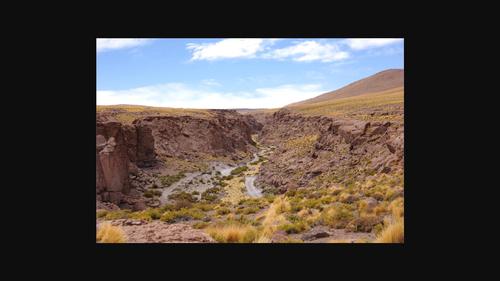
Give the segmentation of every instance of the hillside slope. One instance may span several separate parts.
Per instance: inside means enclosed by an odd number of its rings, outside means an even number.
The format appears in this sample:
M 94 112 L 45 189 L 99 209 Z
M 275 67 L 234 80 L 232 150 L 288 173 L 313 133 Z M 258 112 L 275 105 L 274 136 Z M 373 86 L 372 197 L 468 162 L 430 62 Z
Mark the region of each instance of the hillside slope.
M 323 94 L 314 98 L 291 104 L 285 107 L 292 107 L 302 105 L 310 104 L 344 98 L 352 97 L 372 93 L 381 92 L 395 88 L 404 87 L 404 69 L 387 69 L 389 70 L 382 71 L 363 79 L 359 80 L 337 90 Z

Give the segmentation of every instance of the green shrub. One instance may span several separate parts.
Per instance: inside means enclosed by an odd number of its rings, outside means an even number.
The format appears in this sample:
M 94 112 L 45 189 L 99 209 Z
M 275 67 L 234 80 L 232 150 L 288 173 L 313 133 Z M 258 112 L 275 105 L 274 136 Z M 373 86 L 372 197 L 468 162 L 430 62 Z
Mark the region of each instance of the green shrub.
M 248 170 L 248 167 L 246 166 L 241 166 L 236 168 L 231 171 L 231 175 L 238 175 Z
M 220 207 L 222 208 L 218 208 L 216 211 L 217 214 L 220 215 L 224 215 L 229 213 L 232 211 L 229 208 L 225 207 Z
M 201 194 L 201 199 L 209 202 L 213 202 L 217 200 L 218 199 L 218 195 L 222 190 L 222 189 L 218 187 L 214 187 L 208 189 Z
M 146 220 L 148 220 L 147 221 L 160 219 L 161 215 L 161 213 L 160 209 L 154 208 L 150 208 L 145 210 L 131 213 L 129 216 L 129 218 L 133 219 Z
M 98 218 L 102 218 L 106 216 L 108 212 L 107 210 L 100 210 L 96 212 L 96 217 Z
M 194 191 L 190 194 L 195 195 L 199 195 L 200 193 L 198 191 Z
M 148 198 L 150 198 L 154 197 L 154 192 L 153 194 L 152 190 L 146 190 L 143 195 Z
M 193 224 L 193 228 L 198 229 L 202 229 L 208 226 L 210 224 L 206 222 L 197 222 Z
M 164 187 L 168 187 L 174 183 L 185 177 L 185 174 L 183 173 L 178 173 L 178 174 L 170 176 L 161 176 L 159 177 L 161 182 Z
M 307 199 L 302 203 L 304 207 L 311 208 L 313 208 L 317 209 L 322 210 L 322 206 L 321 208 L 322 203 L 320 199 Z
M 274 202 L 276 196 L 268 194 L 267 193 L 264 197 L 266 201 L 270 204 Z
M 373 228 L 376 235 L 379 235 L 382 231 L 384 228 L 383 224 L 379 223 L 380 224 L 375 225 Z
M 193 208 L 197 208 L 205 212 L 210 211 L 214 209 L 215 205 L 211 204 L 201 203 L 197 203 L 192 206 Z
M 182 191 L 182 192 L 171 194 L 168 197 L 169 199 L 179 201 L 184 200 L 190 202 L 196 202 L 197 200 L 192 194 Z
M 130 210 L 118 210 L 114 211 L 108 211 L 106 215 L 103 217 L 107 220 L 124 219 L 129 218 L 129 216 L 131 212 Z
M 209 202 L 215 202 L 218 198 L 218 196 L 214 194 L 208 194 L 204 193 L 203 195 L 202 193 L 202 200 Z
M 279 225 L 279 229 L 284 231 L 288 234 L 300 233 L 308 229 L 308 227 L 306 223 L 304 222 L 299 222 L 295 223 L 287 223 L 280 226 Z
M 236 212 L 236 214 L 253 214 L 259 211 L 259 208 L 255 206 L 250 206 L 252 207 L 241 208 L 243 209 L 238 209 Z
M 184 208 L 176 211 L 166 211 L 160 218 L 160 220 L 170 223 L 171 223 L 183 220 L 200 219 L 204 218 L 204 213 L 199 210 L 200 209 L 192 208 L 188 209 Z
M 294 214 L 291 214 L 287 216 L 287 220 L 291 222 L 292 223 L 296 223 L 301 221 L 301 218 L 298 216 Z

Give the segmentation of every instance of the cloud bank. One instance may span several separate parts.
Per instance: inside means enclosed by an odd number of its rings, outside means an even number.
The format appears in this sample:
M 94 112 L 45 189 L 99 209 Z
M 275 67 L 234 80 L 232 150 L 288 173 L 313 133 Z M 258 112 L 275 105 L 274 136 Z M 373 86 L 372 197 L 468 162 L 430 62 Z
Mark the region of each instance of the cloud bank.
M 114 91 L 106 90 L 96 92 L 97 105 L 105 105 L 128 104 L 164 107 L 212 109 L 245 108 L 275 108 L 314 97 L 325 92 L 320 84 L 289 84 L 266 88 L 258 88 L 253 91 L 243 92 L 227 92 L 203 89 L 203 87 L 193 87 L 180 83 L 167 83 L 165 84 L 155 85 L 125 90 Z

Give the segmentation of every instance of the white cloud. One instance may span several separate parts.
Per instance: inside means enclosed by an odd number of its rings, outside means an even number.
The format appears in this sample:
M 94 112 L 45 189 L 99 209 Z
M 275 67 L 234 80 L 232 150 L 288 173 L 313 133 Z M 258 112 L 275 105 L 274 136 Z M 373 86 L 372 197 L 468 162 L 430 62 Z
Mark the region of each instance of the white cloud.
M 264 50 L 269 46 L 278 40 L 276 39 L 225 39 L 214 43 L 201 43 L 203 44 L 191 43 L 187 44 L 187 49 L 192 51 L 192 56 L 191 60 L 208 60 L 210 61 L 219 59 L 238 58 L 248 58 L 255 57 L 256 53 Z
M 361 50 L 380 47 L 392 44 L 397 42 L 401 42 L 405 39 L 391 38 L 368 38 L 364 39 L 347 39 L 345 42 L 349 47 L 355 50 Z
M 242 92 L 225 92 L 209 90 L 205 90 L 199 87 L 192 87 L 179 83 L 169 83 L 125 90 L 115 91 L 96 91 L 97 105 L 133 104 L 138 105 L 185 108 L 272 108 L 281 107 L 285 105 L 314 97 L 325 92 L 320 84 L 307 84 L 297 85 L 289 84 L 276 87 L 263 88 L 259 88 L 252 91 Z
M 151 39 L 121 39 L 116 38 L 110 39 L 103 38 L 100 38 L 96 39 L 96 49 L 97 53 L 98 53 L 106 51 L 119 49 L 130 48 L 147 44 Z
M 316 41 L 304 41 L 291 46 L 279 49 L 274 50 L 268 53 L 263 55 L 264 58 L 279 59 L 291 58 L 295 61 L 304 62 L 315 61 L 328 62 L 337 61 L 349 58 L 349 53 L 339 49 L 338 45 L 329 43 L 320 43 Z
M 203 85 L 211 87 L 212 86 L 221 86 L 220 82 L 219 84 L 215 79 L 205 79 L 200 82 L 203 84 Z

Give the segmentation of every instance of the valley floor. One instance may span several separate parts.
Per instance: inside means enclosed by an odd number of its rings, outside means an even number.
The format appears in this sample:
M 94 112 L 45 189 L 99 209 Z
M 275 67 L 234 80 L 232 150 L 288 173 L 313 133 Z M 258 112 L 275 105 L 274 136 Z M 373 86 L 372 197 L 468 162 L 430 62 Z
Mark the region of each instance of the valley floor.
M 234 165 L 216 161 L 209 162 L 205 171 L 183 173 L 174 178 L 166 177 L 164 182 L 172 181 L 168 187 L 152 189 L 157 190 L 153 198 L 158 198 L 158 206 L 142 211 L 133 212 L 126 210 L 101 210 L 97 212 L 96 227 L 101 242 L 109 240 L 107 232 L 115 230 L 121 238 L 113 242 L 144 243 L 211 243 L 216 242 L 269 243 L 351 243 L 374 242 L 381 233 L 390 226 L 403 220 L 403 202 L 402 198 L 387 203 L 383 198 L 374 199 L 368 196 L 359 197 L 357 190 L 335 186 L 310 191 L 300 190 L 278 195 L 268 193 L 255 186 L 255 180 L 259 175 L 261 165 L 276 152 L 275 147 L 257 144 L 258 151 L 251 160 Z

